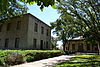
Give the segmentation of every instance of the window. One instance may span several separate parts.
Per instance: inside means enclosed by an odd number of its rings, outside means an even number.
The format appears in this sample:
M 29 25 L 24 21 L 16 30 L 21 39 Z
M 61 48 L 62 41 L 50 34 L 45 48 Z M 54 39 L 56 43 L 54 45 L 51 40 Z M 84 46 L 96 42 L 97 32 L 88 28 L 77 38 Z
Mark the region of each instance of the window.
M 75 44 L 72 44 L 72 50 L 75 50 Z
M 44 34 L 44 27 L 41 27 L 41 34 Z
M 21 27 L 21 21 L 17 21 L 17 25 L 16 28 L 18 31 Z
M 87 44 L 87 50 L 90 50 L 90 44 Z
M 19 48 L 19 43 L 20 39 L 19 38 L 15 38 L 15 48 Z
M 9 41 L 8 37 L 6 40 L 5 38 L 5 46 L 3 47 L 8 48 Z
M 48 28 L 47 30 L 47 34 L 46 34 L 48 37 Z
M 1 44 L 1 38 L 0 40 L 0 46 Z
M 42 50 L 44 46 L 43 45 L 43 40 L 41 40 L 40 43 L 40 49 Z
M 11 23 L 8 23 L 7 26 L 7 31 L 9 31 L 11 26 Z
M 48 48 L 48 40 L 46 43 L 46 48 Z
M 34 30 L 36 33 L 38 30 L 38 25 L 39 24 L 35 23 Z
M 0 26 L 0 33 L 2 30 L 2 23 Z
M 34 39 L 33 42 L 33 47 L 37 48 L 36 47 L 37 43 L 37 39 Z

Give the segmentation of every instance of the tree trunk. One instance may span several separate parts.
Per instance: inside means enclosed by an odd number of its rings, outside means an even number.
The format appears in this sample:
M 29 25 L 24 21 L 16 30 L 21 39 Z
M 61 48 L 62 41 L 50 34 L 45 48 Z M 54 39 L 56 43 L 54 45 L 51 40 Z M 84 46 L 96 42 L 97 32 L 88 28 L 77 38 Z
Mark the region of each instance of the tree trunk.
M 65 48 L 66 43 L 64 41 L 63 46 L 63 51 L 66 51 Z
M 98 42 L 98 55 L 100 55 L 100 44 Z

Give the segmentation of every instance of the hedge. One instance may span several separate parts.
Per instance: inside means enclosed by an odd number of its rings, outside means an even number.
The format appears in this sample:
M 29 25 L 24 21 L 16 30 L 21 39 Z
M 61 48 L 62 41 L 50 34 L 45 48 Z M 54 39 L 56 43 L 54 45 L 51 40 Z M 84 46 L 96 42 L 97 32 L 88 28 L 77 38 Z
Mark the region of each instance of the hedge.
M 49 58 L 57 56 L 64 54 L 64 52 L 59 50 L 0 50 L 0 66 L 14 65 L 19 64 L 26 62 L 30 62 L 43 59 Z M 21 59 L 21 60 L 20 61 L 20 59 Z

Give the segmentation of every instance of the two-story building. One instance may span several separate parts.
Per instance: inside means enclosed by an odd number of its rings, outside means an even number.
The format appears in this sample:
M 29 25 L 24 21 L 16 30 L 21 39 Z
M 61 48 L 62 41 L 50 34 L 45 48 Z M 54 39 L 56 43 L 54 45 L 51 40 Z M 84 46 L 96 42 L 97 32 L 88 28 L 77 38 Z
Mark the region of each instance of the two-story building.
M 29 13 L 25 14 L 21 16 L 18 16 L 10 18 L 9 22 L 1 24 L 0 25 L 0 49 L 39 49 L 41 50 L 46 49 L 50 49 L 51 45 L 50 47 L 51 39 L 51 31 L 50 26 L 49 26 L 45 23 Z

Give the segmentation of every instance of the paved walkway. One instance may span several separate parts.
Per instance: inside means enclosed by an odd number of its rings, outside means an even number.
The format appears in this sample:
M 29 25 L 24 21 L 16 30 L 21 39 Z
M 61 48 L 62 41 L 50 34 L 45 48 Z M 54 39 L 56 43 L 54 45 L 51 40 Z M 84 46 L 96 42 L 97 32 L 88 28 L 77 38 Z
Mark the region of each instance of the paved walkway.
M 25 63 L 20 65 L 10 66 L 13 67 L 51 67 L 55 65 L 70 59 L 71 58 L 76 56 L 74 55 L 63 55 L 61 56 L 55 57 L 41 60 L 33 62 L 27 63 Z

